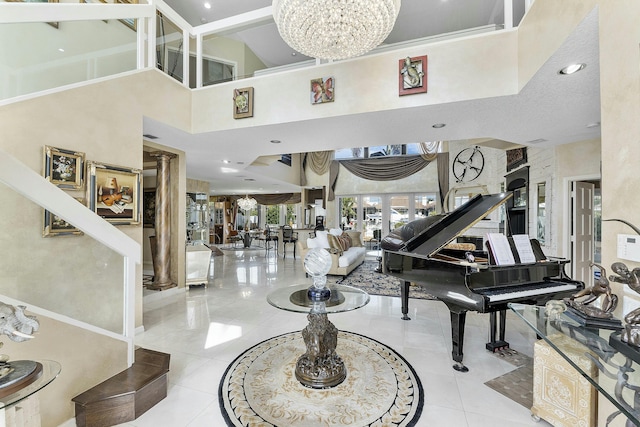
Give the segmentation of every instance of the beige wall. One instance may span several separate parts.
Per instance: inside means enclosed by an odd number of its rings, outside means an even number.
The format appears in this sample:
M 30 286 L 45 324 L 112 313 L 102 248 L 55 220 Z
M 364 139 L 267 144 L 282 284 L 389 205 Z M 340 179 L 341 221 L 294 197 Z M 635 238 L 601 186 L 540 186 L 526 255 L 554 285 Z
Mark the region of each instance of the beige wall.
M 47 145 L 84 152 L 87 158 L 109 164 L 142 169 L 142 118 L 146 115 L 181 128 L 190 127 L 190 92 L 163 75 L 153 70 L 133 74 L 115 79 L 0 107 L 0 126 L 3 130 L 0 140 L 4 149 L 37 172 L 42 173 L 43 146 Z M 15 235 L 11 243 L 0 245 L 0 258 L 13 264 L 1 267 L 3 278 L 20 271 L 27 273 L 16 284 L 28 304 L 42 295 L 78 310 L 99 316 L 109 309 L 101 298 L 100 280 L 91 280 L 101 270 L 100 252 L 96 253 L 88 236 L 40 238 L 42 210 L 36 204 L 22 203 L 23 209 L 9 217 L 4 213 L 0 222 L 4 235 Z M 72 397 L 126 367 L 127 353 L 123 344 L 99 335 L 57 324 L 42 328 L 34 342 L 19 345 L 16 351 L 6 343 L 3 351 L 15 358 L 18 350 L 26 357 L 32 359 L 55 359 L 63 365 L 63 375 L 51 386 L 57 391 L 43 409 L 44 426 L 56 426 L 63 420 L 73 418 Z M 74 272 L 72 267 L 66 280 L 52 280 L 49 265 L 58 266 L 83 264 L 95 273 Z M 174 198 L 181 189 L 182 210 L 184 214 L 185 162 L 184 155 L 174 167 L 179 180 L 171 191 Z M 142 265 L 136 269 L 136 326 L 142 326 Z M 118 227 L 129 236 L 142 244 L 142 225 Z M 172 235 L 172 246 L 182 236 L 178 246 L 184 261 L 184 216 L 180 216 L 180 233 Z M 115 268 L 112 283 L 121 283 L 123 276 Z M 184 262 L 175 262 L 174 268 L 183 270 L 179 277 L 184 278 Z M 3 201 L 8 190 L 2 185 Z M 35 286 L 22 285 L 30 279 Z M 70 247 L 78 249 L 70 255 Z M 82 191 L 69 192 L 82 195 Z M 115 315 L 121 313 L 121 305 Z

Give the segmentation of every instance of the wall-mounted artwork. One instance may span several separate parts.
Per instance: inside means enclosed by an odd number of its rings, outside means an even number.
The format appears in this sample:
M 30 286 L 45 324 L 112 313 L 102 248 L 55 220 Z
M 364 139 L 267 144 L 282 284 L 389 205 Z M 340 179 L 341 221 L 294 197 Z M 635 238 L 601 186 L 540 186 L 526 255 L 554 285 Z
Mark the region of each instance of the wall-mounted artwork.
M 399 83 L 399 96 L 420 93 L 427 93 L 427 56 L 426 56 L 409 57 L 399 60 L 399 71 L 398 75 Z
M 527 163 L 527 154 L 526 147 L 508 150 L 506 152 L 507 163 L 506 170 L 508 172 L 517 167 L 523 164 Z
M 150 228 L 155 228 L 156 191 L 156 189 L 144 189 L 143 194 L 143 227 Z
M 238 119 L 242 118 L 253 117 L 253 87 L 246 87 L 248 88 L 235 89 L 234 91 L 233 98 L 234 102 L 233 106 L 234 110 L 234 119 Z
M 57 3 L 60 1 L 58 0 L 5 0 L 8 2 L 16 2 L 35 3 Z M 55 28 L 59 28 L 59 23 L 57 22 L 46 22 L 50 25 Z
M 44 175 L 47 180 L 61 188 L 68 188 L 79 189 L 83 187 L 84 181 L 84 169 L 85 153 L 48 146 L 44 146 Z
M 318 104 L 322 103 L 333 102 L 334 100 L 335 81 L 334 77 L 323 77 L 321 78 L 312 79 L 310 83 L 310 98 L 311 104 Z
M 89 208 L 104 219 L 117 225 L 134 225 L 140 223 L 141 183 L 142 170 L 98 163 L 93 161 L 87 161 L 87 197 Z
M 45 209 L 43 217 L 43 237 L 52 237 L 70 235 L 83 235 L 84 233 L 74 226 L 56 215 Z M 84 200 L 81 198 L 75 198 L 79 203 L 84 204 Z

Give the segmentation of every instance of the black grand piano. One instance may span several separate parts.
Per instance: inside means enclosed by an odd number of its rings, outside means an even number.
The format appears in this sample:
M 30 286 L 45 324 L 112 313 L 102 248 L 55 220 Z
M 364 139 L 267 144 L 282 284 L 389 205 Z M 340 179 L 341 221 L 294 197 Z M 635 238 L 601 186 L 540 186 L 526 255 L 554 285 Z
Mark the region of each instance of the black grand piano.
M 466 312 L 470 310 L 490 314 L 490 340 L 486 348 L 493 352 L 507 349 L 509 344 L 504 341 L 507 303 L 514 302 L 527 304 L 544 305 L 548 300 L 567 297 L 584 288 L 584 282 L 571 280 L 564 272 L 565 259 L 545 257 L 537 240 L 531 239 L 531 247 L 536 259 L 535 263 L 521 263 L 516 250 L 513 250 L 515 265 L 496 265 L 491 250 L 462 250 L 444 248 L 459 236 L 512 197 L 511 192 L 492 195 L 477 195 L 459 208 L 447 214 L 431 216 L 411 222 L 391 232 L 381 241 L 383 273 L 404 280 L 401 291 L 403 319 L 408 320 L 409 283 L 422 287 L 429 293 L 446 304 L 450 311 L 453 351 L 454 369 L 464 372 L 469 371 L 462 362 Z M 500 315 L 499 339 L 496 339 L 497 326 L 496 313 Z

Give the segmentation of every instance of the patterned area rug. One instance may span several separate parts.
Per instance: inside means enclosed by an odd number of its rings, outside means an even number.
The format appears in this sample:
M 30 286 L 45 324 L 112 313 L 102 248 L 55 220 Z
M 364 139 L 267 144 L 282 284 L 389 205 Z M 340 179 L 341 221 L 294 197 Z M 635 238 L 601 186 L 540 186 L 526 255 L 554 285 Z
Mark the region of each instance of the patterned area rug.
M 387 426 L 408 427 L 415 426 L 421 414 L 424 401 L 423 389 L 415 371 L 398 353 L 383 344 L 364 336 L 348 332 L 339 331 L 336 353 L 341 357 L 347 370 L 347 378 L 338 386 L 327 389 L 312 389 L 304 386 L 295 379 L 295 361 L 306 351 L 301 332 L 292 332 L 269 339 L 245 351 L 227 368 L 219 387 L 219 399 L 221 410 L 229 426 L 263 426 L 296 427 L 343 426 L 362 427 Z
M 390 296 L 401 297 L 401 286 L 402 282 L 400 279 L 374 271 L 378 266 L 378 262 L 366 261 L 355 269 L 345 278 L 337 281 L 341 284 L 355 287 L 363 290 L 372 295 Z M 422 288 L 414 285 L 410 286 L 409 297 L 419 299 L 436 299 L 428 293 Z
M 505 355 L 504 359 L 518 368 L 501 376 L 486 382 L 485 385 L 528 409 L 532 408 L 533 402 L 533 359 L 526 355 L 519 353 L 512 355 Z M 502 357 L 498 353 L 495 357 Z

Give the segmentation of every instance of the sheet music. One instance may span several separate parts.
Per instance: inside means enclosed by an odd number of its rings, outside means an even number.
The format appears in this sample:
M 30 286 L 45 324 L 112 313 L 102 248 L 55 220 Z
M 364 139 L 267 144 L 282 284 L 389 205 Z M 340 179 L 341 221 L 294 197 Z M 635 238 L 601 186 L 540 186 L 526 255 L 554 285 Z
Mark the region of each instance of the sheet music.
M 521 262 L 522 263 L 534 263 L 537 261 L 532 247 L 529 235 L 525 234 L 521 234 L 517 235 L 513 235 L 512 237 Z
M 515 264 L 515 260 L 512 252 L 511 247 L 507 238 L 504 234 L 498 233 L 488 233 L 487 238 L 491 247 L 492 252 L 495 259 L 496 265 L 511 265 Z

